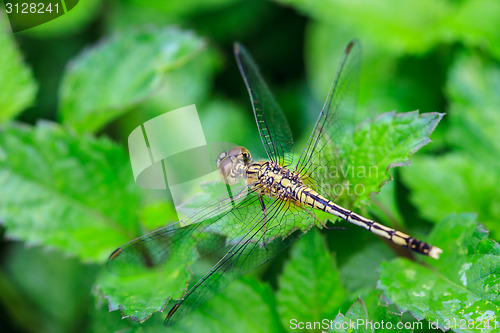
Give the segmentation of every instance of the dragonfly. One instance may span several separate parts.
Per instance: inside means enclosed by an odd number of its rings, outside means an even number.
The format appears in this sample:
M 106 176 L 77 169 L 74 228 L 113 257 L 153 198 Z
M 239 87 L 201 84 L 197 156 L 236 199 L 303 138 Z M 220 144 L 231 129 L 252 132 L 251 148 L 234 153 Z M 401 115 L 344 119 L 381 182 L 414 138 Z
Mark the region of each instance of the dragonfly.
M 173 324 L 215 295 L 233 280 L 269 260 L 307 232 L 313 225 L 324 224 L 315 216 L 315 211 L 321 211 L 363 228 L 398 245 L 423 255 L 438 259 L 442 250 L 407 234 L 366 218 L 338 205 L 322 193 L 320 184 L 327 182 L 339 182 L 328 172 L 314 172 L 321 168 L 329 168 L 332 163 L 343 161 L 337 146 L 354 112 L 360 65 L 360 44 L 354 39 L 346 47 L 332 82 L 325 102 L 308 140 L 299 157 L 294 162 L 292 133 L 285 116 L 248 51 L 237 42 L 234 46 L 235 58 L 249 94 L 253 110 L 266 158 L 254 160 L 249 150 L 239 145 L 220 153 L 216 164 L 222 181 L 228 185 L 229 194 L 209 201 L 179 221 L 136 239 L 120 247 L 111 254 L 107 266 L 123 271 L 130 269 L 150 269 L 173 263 L 182 265 L 218 253 L 216 264 L 185 292 L 170 309 L 165 320 L 166 325 Z

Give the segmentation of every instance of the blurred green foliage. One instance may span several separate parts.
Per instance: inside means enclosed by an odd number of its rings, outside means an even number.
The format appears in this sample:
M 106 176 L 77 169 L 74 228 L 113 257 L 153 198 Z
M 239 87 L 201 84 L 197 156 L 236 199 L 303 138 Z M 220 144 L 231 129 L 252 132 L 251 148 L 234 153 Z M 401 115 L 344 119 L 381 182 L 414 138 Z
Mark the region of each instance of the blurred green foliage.
M 338 199 L 367 215 L 434 243 L 445 251 L 440 261 L 417 258 L 386 245 L 372 234 L 354 227 L 345 230 L 311 231 L 290 249 L 257 271 L 237 281 L 169 330 L 181 332 L 213 331 L 264 332 L 290 331 L 292 321 L 319 321 L 325 318 L 340 323 L 361 318 L 394 323 L 422 320 L 425 333 L 431 320 L 472 320 L 476 326 L 452 329 L 458 332 L 496 332 L 485 324 L 499 324 L 499 264 L 500 170 L 500 65 L 500 2 L 494 0 L 380 1 L 229 0 L 161 1 L 114 0 L 104 2 L 86 0 L 79 3 L 70 13 L 39 27 L 12 35 L 2 7 L 0 22 L 0 225 L 4 238 L 0 246 L 0 330 L 7 332 L 127 332 L 164 330 L 162 310 L 173 279 L 182 285 L 190 272 L 184 269 L 167 275 L 138 277 L 123 287 L 121 278 L 106 273 L 105 260 L 112 250 L 130 240 L 178 219 L 165 192 L 140 190 L 133 181 L 126 145 L 128 134 L 141 123 L 167 111 L 190 104 L 197 104 L 207 141 L 229 141 L 244 145 L 257 156 L 264 156 L 246 91 L 232 56 L 232 43 L 237 40 L 250 49 L 288 118 L 298 146 L 303 146 L 318 114 L 345 44 L 357 37 L 364 48 L 357 118 L 362 123 L 352 143 L 343 143 L 351 164 L 375 163 L 388 171 L 376 178 L 350 179 L 369 188 L 365 195 Z M 120 311 L 108 312 L 108 308 L 142 312 L 143 324 L 120 318 Z M 432 135 L 433 142 L 411 157 Z M 441 116 L 431 112 L 447 113 L 436 128 Z

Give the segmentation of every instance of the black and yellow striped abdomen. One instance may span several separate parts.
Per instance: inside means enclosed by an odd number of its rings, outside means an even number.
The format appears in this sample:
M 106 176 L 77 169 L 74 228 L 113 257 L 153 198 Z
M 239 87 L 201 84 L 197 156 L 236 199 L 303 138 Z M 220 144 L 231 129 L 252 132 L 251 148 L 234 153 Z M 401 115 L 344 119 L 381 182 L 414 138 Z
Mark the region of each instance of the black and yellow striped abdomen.
M 417 239 L 397 230 L 390 228 L 345 209 L 324 197 L 315 191 L 304 185 L 296 189 L 294 196 L 297 201 L 304 205 L 326 212 L 343 219 L 349 222 L 364 228 L 373 233 L 389 240 L 400 246 L 408 248 L 414 251 L 437 259 L 443 250 Z

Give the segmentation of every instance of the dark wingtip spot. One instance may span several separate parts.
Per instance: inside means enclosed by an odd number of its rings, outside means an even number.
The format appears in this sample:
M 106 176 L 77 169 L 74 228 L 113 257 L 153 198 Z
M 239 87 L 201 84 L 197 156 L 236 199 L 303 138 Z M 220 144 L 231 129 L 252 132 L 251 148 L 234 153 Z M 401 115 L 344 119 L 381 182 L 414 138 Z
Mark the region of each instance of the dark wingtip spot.
M 350 41 L 345 50 L 345 54 L 348 54 L 351 50 L 354 45 L 354 41 Z
M 166 318 L 166 320 L 169 320 L 173 315 L 179 307 L 181 305 L 178 303 L 174 305 L 174 306 L 169 312 Z
M 122 248 L 119 248 L 117 249 L 111 253 L 110 257 L 109 255 L 109 260 L 113 260 L 114 259 L 119 255 L 122 253 Z

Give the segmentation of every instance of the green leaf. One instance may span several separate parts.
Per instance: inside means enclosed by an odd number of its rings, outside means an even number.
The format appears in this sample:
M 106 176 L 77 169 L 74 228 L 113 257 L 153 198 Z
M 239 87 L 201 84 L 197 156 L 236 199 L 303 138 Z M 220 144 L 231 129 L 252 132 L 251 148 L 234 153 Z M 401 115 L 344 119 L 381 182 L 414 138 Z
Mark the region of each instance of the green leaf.
M 356 300 L 345 315 L 339 313 L 332 324 L 330 332 L 376 332 L 380 331 L 401 332 L 412 332 L 412 328 L 417 328 L 424 324 L 405 320 L 402 320 L 402 312 L 392 312 L 388 304 L 384 301 L 380 291 L 374 289 L 370 289 L 363 293 L 361 297 Z
M 494 63 L 482 61 L 477 57 L 461 54 L 451 68 L 446 88 L 450 103 L 448 139 L 452 146 L 458 148 L 458 151 L 430 158 L 415 158 L 412 167 L 401 171 L 403 182 L 411 188 L 411 199 L 424 217 L 432 221 L 438 221 L 451 212 L 477 212 L 480 220 L 490 229 L 496 240 L 500 235 L 498 220 L 500 216 L 500 193 L 497 186 L 500 164 L 497 157 L 500 152 L 500 136 L 497 130 L 500 126 L 500 115 L 497 107 L 500 103 L 500 97 L 494 92 L 500 88 L 500 71 Z
M 285 327 L 290 327 L 293 319 L 302 322 L 319 321 L 330 316 L 338 310 L 345 297 L 345 291 L 340 282 L 340 278 L 333 259 L 319 232 L 314 228 L 293 247 L 290 260 L 285 265 L 284 270 L 279 279 L 279 289 L 277 293 L 278 307 L 282 322 Z
M 496 332 L 495 325 L 498 325 L 500 313 L 500 303 L 498 296 L 500 281 L 498 274 L 500 267 L 500 248 L 498 244 L 487 237 L 487 231 L 476 222 L 473 214 L 452 215 L 441 221 L 432 232 L 429 242 L 438 246 L 444 250 L 440 260 L 427 259 L 428 267 L 401 258 L 382 264 L 381 269 L 379 289 L 383 290 L 388 300 L 396 305 L 400 310 L 409 312 L 418 319 L 424 318 L 446 329 L 451 328 L 458 332 Z
M 395 226 L 397 225 L 404 226 L 405 222 L 401 212 L 401 208 L 399 204 L 398 191 L 399 180 L 393 177 L 399 177 L 399 173 L 396 173 L 397 169 L 390 169 L 389 172 L 393 180 L 396 180 L 388 183 L 383 186 L 377 196 L 372 198 L 373 205 L 369 206 L 369 211 L 372 216 L 377 216 L 380 222 Z
M 92 333 L 101 333 L 118 332 L 123 333 L 144 332 L 143 327 L 140 327 L 138 323 L 127 320 L 122 320 L 120 312 L 109 312 L 108 303 L 100 301 L 94 305 L 90 311 L 88 320 L 87 329 L 85 332 Z M 156 331 L 164 330 L 163 320 L 160 318 L 154 321 L 157 322 Z M 148 327 L 152 327 L 154 325 L 148 325 Z
M 96 19 L 97 14 L 102 8 L 102 2 L 98 0 L 87 0 L 85 1 L 78 1 L 75 7 L 71 8 L 66 14 L 48 22 L 21 32 L 22 35 L 41 38 L 54 38 L 73 34 L 80 32 Z
M 447 25 L 451 31 L 455 31 L 455 38 L 461 41 L 470 48 L 484 48 L 488 50 L 495 56 L 497 60 L 500 59 L 500 36 L 497 28 L 494 23 L 500 14 L 500 4 L 498 1 L 486 0 L 468 0 L 460 3 L 460 6 L 448 17 Z
M 392 179 L 388 170 L 393 167 L 408 165 L 410 157 L 422 147 L 431 141 L 429 137 L 441 119 L 444 114 L 434 113 L 428 113 L 420 114 L 416 111 L 397 114 L 393 112 L 383 114 L 370 121 L 366 121 L 360 124 L 355 130 L 352 139 L 346 136 L 341 145 L 341 156 L 345 157 L 347 167 L 339 171 L 345 174 L 344 190 L 338 200 L 354 200 L 354 204 L 366 203 L 371 195 L 380 191 L 380 187 Z
M 219 260 L 222 253 L 215 251 L 227 245 L 245 241 L 237 237 L 236 229 L 244 227 L 244 223 L 233 223 L 229 220 L 215 221 L 209 219 L 197 224 L 198 230 L 216 230 L 221 227 L 221 233 L 211 232 L 199 233 L 194 238 L 182 233 L 163 234 L 163 238 L 157 234 L 145 243 L 139 243 L 139 247 L 121 249 L 108 264 L 110 271 L 104 273 L 99 283 L 101 292 L 109 300 L 111 309 L 121 309 L 124 316 L 140 321 L 146 320 L 156 311 L 163 311 L 170 299 L 179 299 L 186 293 L 192 270 L 196 278 L 190 282 L 196 282 L 197 278 L 203 276 L 215 263 L 213 259 Z M 203 285 L 194 294 L 190 295 L 189 301 L 183 304 L 187 312 L 198 307 L 224 288 L 227 283 L 244 272 L 254 268 L 275 254 L 295 237 L 289 236 L 284 242 L 280 238 L 267 242 L 265 247 L 252 244 L 239 252 L 238 258 L 229 272 L 227 267 L 213 272 L 210 279 L 205 281 Z M 154 268 L 147 264 L 148 260 L 143 260 L 143 256 L 148 253 L 156 254 L 165 251 L 166 242 L 175 245 L 168 249 L 168 259 L 160 263 Z M 227 239 L 222 233 L 231 235 Z M 251 209 L 261 209 L 257 206 Z M 169 303 L 169 309 L 174 305 Z
M 13 35 L 3 32 L 0 35 L 0 124 L 4 123 L 13 118 L 22 111 L 28 107 L 33 103 L 37 90 L 37 85 L 29 68 L 23 63 L 21 54 L 17 48 Z M 7 19 L 3 12 L 0 15 L 0 29 L 6 30 Z
M 207 142 L 232 142 L 237 145 L 244 145 L 252 153 L 252 157 L 263 150 L 262 146 L 254 119 L 250 118 L 251 114 L 248 109 L 242 108 L 241 106 L 223 98 L 212 97 L 208 103 L 200 110 L 200 120 L 203 126 L 204 132 Z
M 362 294 L 363 301 L 367 309 L 369 320 L 374 326 L 378 323 L 384 323 L 384 329 L 393 332 L 412 332 L 412 328 L 417 328 L 419 323 L 414 322 L 414 319 L 410 316 L 404 317 L 402 312 L 391 307 L 384 298 L 381 292 L 377 290 L 372 289 Z
M 243 278 L 231 284 L 228 288 L 178 323 L 170 328 L 177 332 L 220 332 L 227 331 L 229 326 L 233 332 L 282 332 L 283 328 L 280 324 L 278 316 L 275 309 L 275 301 L 272 290 L 269 286 L 252 278 Z
M 193 61 L 203 49 L 205 45 L 204 41 L 191 33 L 172 28 L 154 29 L 155 28 L 130 30 L 114 36 L 104 41 L 83 53 L 71 63 L 63 77 L 60 95 L 61 115 L 64 122 L 71 125 L 79 132 L 98 130 L 112 120 L 133 108 L 155 93 L 162 89 L 171 92 L 167 95 L 173 98 L 172 94 L 179 93 L 181 98 L 198 86 L 193 80 L 187 82 L 187 74 L 177 70 L 194 65 Z M 179 96 L 176 96 L 177 108 L 186 105 L 179 102 Z
M 190 273 L 185 266 L 174 263 L 156 270 L 145 270 L 141 273 L 127 276 L 121 275 L 108 271 L 104 271 L 100 276 L 97 284 L 99 288 L 101 295 L 105 296 L 109 303 L 109 311 L 120 310 L 123 318 L 130 318 L 137 321 L 142 322 L 146 320 L 155 312 L 164 310 L 171 297 L 178 298 L 182 297 L 182 291 L 184 291 L 190 278 Z
M 404 50 L 412 52 L 422 52 L 435 45 L 441 36 L 443 22 L 449 13 L 449 6 L 445 2 L 428 0 L 421 1 L 417 3 L 405 1 L 397 1 L 383 4 L 369 1 L 359 1 L 351 2 L 322 0 L 313 2 L 304 0 L 278 0 L 278 2 L 293 6 L 303 13 L 321 22 L 332 25 L 332 31 L 338 29 L 350 31 L 351 36 L 366 36 L 367 39 L 393 53 L 400 53 Z
M 7 286 L 4 281 L 0 277 L 0 299 L 8 313 L 15 313 L 13 317 L 19 322 L 15 323 L 31 332 L 37 331 L 42 332 L 72 332 L 79 329 L 80 323 L 86 319 L 86 312 L 92 302 L 91 291 L 97 269 L 90 265 L 83 265 L 75 258 L 69 258 L 63 254 L 37 247 L 26 248 L 24 244 L 19 243 L 9 246 L 0 275 L 4 275 L 13 285 Z M 10 294 L 18 296 L 10 299 L 5 298 Z M 9 290 L 4 290 L 6 286 Z
M 168 2 L 157 0 L 149 1 L 145 3 L 139 0 L 131 0 L 132 3 L 137 3 L 143 6 L 154 8 L 156 10 L 161 12 L 165 15 L 171 16 L 177 18 L 177 20 L 179 16 L 185 16 L 191 14 L 191 15 L 196 14 L 195 15 L 201 11 L 212 10 L 233 4 L 238 0 L 195 0 L 187 2 L 176 2 L 178 1 Z
M 155 230 L 175 222 L 178 221 L 177 214 L 174 206 L 170 202 L 164 201 L 155 201 L 144 205 L 141 209 L 140 214 L 141 224 L 148 230 Z
M 363 321 L 364 322 L 368 322 L 368 315 L 366 307 L 362 300 L 358 298 L 349 309 L 346 315 L 339 313 L 336 317 L 333 324 L 333 328 L 328 332 L 337 332 L 341 333 L 346 332 L 374 332 L 374 330 L 369 328 L 364 325 L 352 325 L 356 323 Z
M 226 50 L 230 51 L 228 45 L 239 38 L 255 31 L 258 27 L 263 28 L 263 23 L 255 18 L 260 16 L 266 11 L 271 12 L 276 6 L 269 2 L 242 2 L 238 0 L 194 0 L 190 2 L 153 0 L 145 2 L 140 0 L 122 1 L 113 3 L 113 10 L 106 15 L 107 31 L 117 31 L 127 29 L 132 26 L 140 27 L 146 25 L 163 26 L 173 24 L 180 26 L 189 26 L 189 28 L 209 36 L 213 41 L 225 46 Z M 200 16 L 200 11 L 209 14 Z M 234 29 L 235 24 L 239 25 L 239 29 Z
M 493 232 L 497 239 L 500 235 L 500 227 L 497 222 L 500 217 L 500 194 L 498 190 L 498 173 L 477 162 L 472 158 L 462 153 L 451 153 L 446 155 L 433 157 L 417 157 L 413 160 L 412 167 L 406 169 L 401 173 L 403 182 L 409 186 L 412 190 L 410 197 L 422 216 L 431 221 L 438 221 L 451 212 L 477 212 L 481 221 Z
M 383 242 L 377 242 L 368 245 L 350 257 L 346 263 L 341 267 L 340 272 L 344 286 L 349 293 L 354 294 L 361 289 L 370 288 L 375 288 L 378 280 L 378 267 L 383 261 L 394 257 L 393 253 L 390 250 Z
M 424 108 L 427 104 L 434 100 L 437 88 L 432 85 L 422 85 L 414 73 L 405 73 L 413 68 L 407 64 L 400 66 L 401 59 L 399 54 L 391 54 L 377 44 L 371 44 L 369 39 L 363 38 L 360 42 L 362 49 L 362 60 L 359 85 L 359 92 L 357 98 L 358 106 L 356 110 L 358 119 L 364 119 L 388 110 L 402 111 L 407 110 L 413 110 L 417 107 L 421 110 L 436 111 L 436 108 Z M 344 27 L 337 29 L 327 24 L 313 21 L 308 24 L 306 39 L 306 60 L 308 79 L 312 86 L 317 101 L 322 101 L 326 95 L 340 58 L 343 48 L 355 35 Z M 421 66 L 419 66 L 417 73 L 422 73 Z M 420 97 L 424 92 L 426 99 Z M 414 66 L 420 65 L 409 62 Z
M 449 114 L 450 128 L 448 135 L 449 139 L 453 145 L 464 150 L 476 160 L 488 162 L 496 168 L 495 174 L 500 171 L 500 164 L 497 157 L 500 152 L 500 115 L 497 108 L 500 103 L 500 97 L 496 92 L 500 90 L 500 70 L 497 63 L 482 61 L 476 56 L 468 56 L 461 54 L 451 68 L 446 88 L 448 97 L 450 101 L 450 110 Z
M 458 40 L 471 47 L 484 46 L 490 49 L 496 56 L 500 56 L 499 38 L 498 31 L 494 22 L 500 14 L 500 5 L 497 1 L 485 0 L 476 0 L 457 2 L 422 0 L 417 2 L 409 1 L 375 2 L 367 0 L 350 1 L 322 0 L 315 1 L 299 0 L 276 0 L 279 2 L 293 7 L 317 21 L 331 25 L 331 31 L 341 30 L 348 32 L 352 36 L 364 36 L 365 40 L 369 41 L 389 54 L 416 53 L 423 53 L 433 48 L 440 42 L 452 43 Z
M 283 331 L 276 311 L 273 293 L 270 287 L 252 278 L 244 278 L 234 282 L 225 290 L 174 325 L 168 328 L 168 331 L 177 332 L 218 332 L 227 331 L 227 327 L 232 327 L 233 332 L 279 332 Z M 139 326 L 133 322 L 129 322 L 127 326 L 131 328 L 154 332 L 165 328 L 163 322 L 165 315 L 154 314 L 151 318 Z M 139 300 L 146 296 L 144 290 L 138 295 L 132 293 L 141 289 L 137 284 L 137 290 L 131 291 L 129 297 Z M 150 290 L 150 298 L 155 298 L 154 289 L 149 284 L 143 284 L 142 289 Z M 123 297 L 127 296 L 122 291 Z M 97 314 L 99 319 L 102 315 Z M 121 283 L 116 289 L 122 286 Z M 159 277 L 158 283 L 162 279 Z M 234 325 L 235 321 L 239 325 Z
M 66 253 L 75 255 L 86 262 L 103 262 L 115 247 L 133 238 L 137 233 L 136 213 L 139 200 L 138 190 L 134 182 L 127 155 L 122 149 L 105 138 L 97 139 L 87 136 L 78 136 L 69 133 L 54 124 L 43 123 L 35 127 L 15 125 L 4 127 L 0 136 L 0 217 L 7 230 L 6 237 L 22 240 L 30 244 L 38 244 L 59 249 Z

